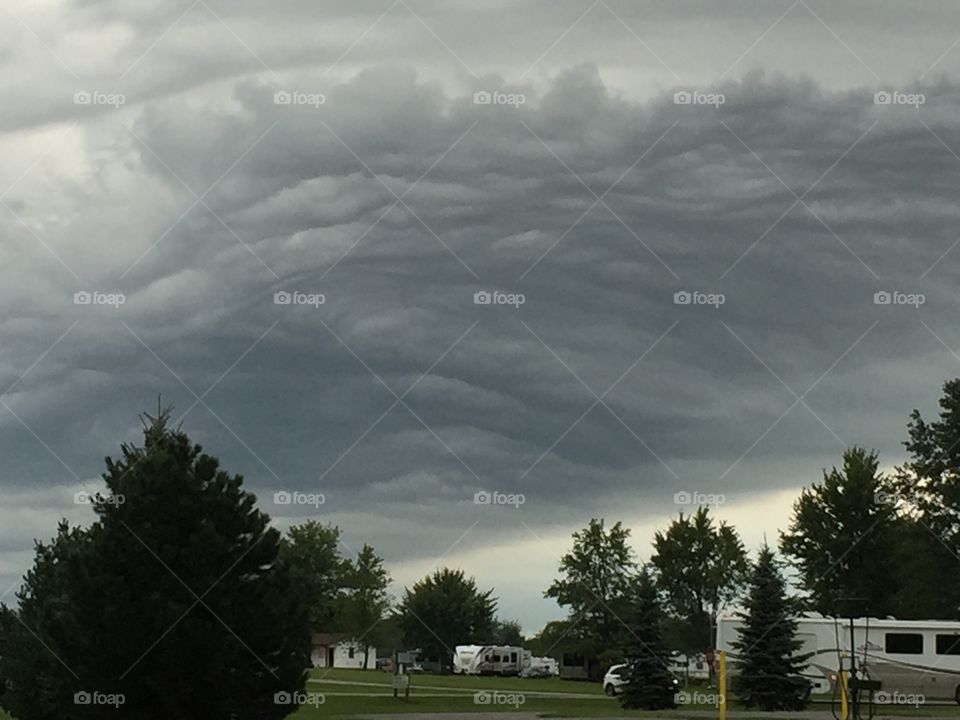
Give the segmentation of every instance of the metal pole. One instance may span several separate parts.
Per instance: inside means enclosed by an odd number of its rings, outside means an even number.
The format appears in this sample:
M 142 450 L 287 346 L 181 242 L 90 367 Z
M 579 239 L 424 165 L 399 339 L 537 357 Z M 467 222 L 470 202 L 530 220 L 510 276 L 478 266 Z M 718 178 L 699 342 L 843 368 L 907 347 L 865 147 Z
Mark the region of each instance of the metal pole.
M 726 663 L 726 651 L 720 650 L 717 657 L 718 677 L 718 681 L 717 685 L 719 697 L 718 698 L 718 720 L 726 720 L 726 712 L 727 708 L 726 699 L 727 682 Z

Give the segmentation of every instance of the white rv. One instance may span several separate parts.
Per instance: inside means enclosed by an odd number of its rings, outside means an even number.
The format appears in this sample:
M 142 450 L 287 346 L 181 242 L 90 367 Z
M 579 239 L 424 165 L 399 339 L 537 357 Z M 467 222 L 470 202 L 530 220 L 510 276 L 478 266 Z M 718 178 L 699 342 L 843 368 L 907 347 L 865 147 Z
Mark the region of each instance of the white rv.
M 453 662 L 454 674 L 518 675 L 530 661 L 530 653 L 517 646 L 493 646 L 466 645 L 455 647 Z
M 849 669 L 852 648 L 857 669 L 864 669 L 867 677 L 881 681 L 881 692 L 921 695 L 927 699 L 951 699 L 960 704 L 960 621 L 911 621 L 891 619 L 861 618 L 853 620 L 853 640 L 851 644 L 851 620 L 828 618 L 812 614 L 797 619 L 797 637 L 803 644 L 797 654 L 812 654 L 802 674 L 812 683 L 811 693 L 831 693 L 837 677 L 838 666 Z M 738 628 L 742 627 L 742 621 L 729 614 L 718 619 L 717 630 L 717 650 L 726 650 L 731 673 L 737 673 L 737 651 L 731 644 L 739 640 Z

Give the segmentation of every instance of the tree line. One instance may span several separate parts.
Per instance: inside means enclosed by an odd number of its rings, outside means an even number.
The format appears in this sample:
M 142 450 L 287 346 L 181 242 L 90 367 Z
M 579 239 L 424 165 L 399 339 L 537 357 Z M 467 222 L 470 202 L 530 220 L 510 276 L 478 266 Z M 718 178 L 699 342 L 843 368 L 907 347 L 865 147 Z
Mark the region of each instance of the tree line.
M 843 453 L 841 466 L 824 471 L 822 479 L 803 489 L 793 508 L 790 526 L 779 536 L 780 559 L 765 543 L 752 563 L 735 529 L 711 518 L 706 507 L 672 521 L 666 532 L 656 532 L 649 563 L 638 564 L 628 543 L 630 531 L 618 522 L 607 528 L 603 519 L 592 519 L 586 528 L 574 533 L 572 549 L 560 559 L 560 576 L 543 593 L 568 609 L 568 619 L 548 624 L 534 643 L 578 652 L 602 669 L 623 659 L 629 663 L 629 681 L 622 700 L 626 707 L 662 708 L 674 705 L 665 661 L 673 651 L 700 652 L 713 643 L 716 618 L 723 607 L 739 600 L 745 626 L 737 646 L 742 656 L 737 688 L 748 707 L 795 710 L 805 704 L 798 674 L 805 658 L 797 656 L 796 614 L 809 610 L 836 617 L 897 617 L 903 619 L 960 619 L 960 578 L 955 563 L 960 561 L 960 379 L 944 384 L 938 418 L 927 422 L 916 409 L 907 422 L 907 461 L 889 473 L 880 473 L 878 453 L 854 446 Z M 789 594 L 783 569 L 794 574 L 797 591 Z
M 371 646 L 419 648 L 447 671 L 456 643 L 522 644 L 519 624 L 496 618 L 497 598 L 461 570 L 439 567 L 392 602 L 386 591 L 391 579 L 375 549 L 365 544 L 354 558 L 340 555 L 340 529 L 311 520 L 280 533 L 244 486 L 242 476 L 229 473 L 162 413 L 144 417 L 143 445 L 122 444 L 119 459 L 106 458 L 105 493 L 94 500 L 95 521 L 86 528 L 61 523 L 53 540 L 36 543 L 35 560 L 17 593 L 17 608 L 0 606 L 0 705 L 20 720 L 102 717 L 106 712 L 97 699 L 122 703 L 125 716 L 162 720 L 172 717 L 284 718 L 297 709 L 275 699 L 304 693 L 313 631 L 340 632 L 364 645 L 365 658 Z M 803 608 L 829 615 L 956 619 L 960 614 L 960 575 L 954 571 L 960 547 L 960 379 L 945 383 L 938 417 L 928 422 L 915 410 L 907 423 L 907 461 L 889 473 L 880 473 L 878 453 L 855 447 L 797 498 L 789 528 L 779 536 L 780 560 L 765 546 L 752 563 L 734 527 L 715 521 L 705 507 L 676 519 L 655 535 L 649 563 L 639 563 L 628 543 L 630 529 L 595 518 L 573 535 L 572 547 L 560 561 L 560 575 L 543 593 L 569 611 L 567 619 L 550 623 L 525 645 L 539 655 L 573 647 L 602 666 L 627 658 L 632 672 L 626 701 L 642 707 L 665 702 L 662 661 L 670 649 L 696 653 L 711 643 L 718 613 L 739 600 L 747 627 L 778 629 L 742 639 L 760 669 L 775 657 L 782 676 L 741 690 L 758 708 L 771 705 L 770 688 L 789 698 L 794 627 L 789 619 Z M 782 563 L 791 567 L 799 592 L 788 597 Z

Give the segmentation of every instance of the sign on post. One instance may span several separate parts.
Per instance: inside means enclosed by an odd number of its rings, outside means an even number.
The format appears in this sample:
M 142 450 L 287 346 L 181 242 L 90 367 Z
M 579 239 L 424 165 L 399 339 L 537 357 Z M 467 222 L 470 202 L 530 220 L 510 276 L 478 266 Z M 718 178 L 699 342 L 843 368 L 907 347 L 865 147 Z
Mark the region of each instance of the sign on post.
M 395 698 L 399 696 L 399 691 L 403 689 L 405 698 L 409 698 L 410 680 L 410 676 L 406 674 L 397 674 L 393 676 L 393 693 Z

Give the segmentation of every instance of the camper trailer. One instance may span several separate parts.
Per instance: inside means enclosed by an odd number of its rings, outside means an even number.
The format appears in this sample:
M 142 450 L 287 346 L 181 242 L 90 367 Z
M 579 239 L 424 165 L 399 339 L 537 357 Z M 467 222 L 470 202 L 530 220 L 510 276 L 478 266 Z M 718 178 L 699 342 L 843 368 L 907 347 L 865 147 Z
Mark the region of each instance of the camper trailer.
M 921 695 L 928 700 L 953 700 L 960 704 L 960 621 L 911 621 L 891 619 L 861 618 L 852 621 L 853 630 L 851 639 L 851 621 L 812 615 L 797 618 L 797 638 L 803 643 L 797 654 L 812 654 L 802 674 L 812 685 L 811 692 L 815 694 L 830 694 L 836 681 L 838 668 L 849 669 L 852 650 L 858 670 L 862 669 L 867 677 L 881 682 L 881 692 Z M 731 644 L 738 640 L 742 621 L 730 615 L 717 619 L 717 649 L 726 651 L 731 675 L 737 672 L 737 651 Z
M 465 645 L 455 647 L 453 662 L 454 673 L 459 674 L 492 675 L 519 675 L 525 666 L 529 664 L 530 653 L 517 646 L 495 646 Z

